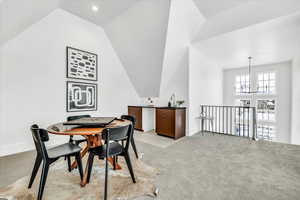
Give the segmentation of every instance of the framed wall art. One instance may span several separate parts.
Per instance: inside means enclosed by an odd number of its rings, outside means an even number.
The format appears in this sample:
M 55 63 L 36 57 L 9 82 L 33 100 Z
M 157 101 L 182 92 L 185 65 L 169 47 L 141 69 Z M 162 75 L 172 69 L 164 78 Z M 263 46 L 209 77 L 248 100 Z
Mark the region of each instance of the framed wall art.
M 67 65 L 67 78 L 78 79 L 92 81 L 97 81 L 98 79 L 98 73 L 97 75 L 98 67 L 98 58 L 97 54 L 96 54 L 78 49 L 71 47 L 67 47 L 66 49 L 67 57 L 66 55 L 67 61 L 66 59 Z
M 96 111 L 97 109 L 97 84 L 79 82 L 67 81 L 67 95 L 66 99 L 67 99 L 66 105 L 67 109 L 66 107 L 67 112 L 71 112 L 90 111 Z

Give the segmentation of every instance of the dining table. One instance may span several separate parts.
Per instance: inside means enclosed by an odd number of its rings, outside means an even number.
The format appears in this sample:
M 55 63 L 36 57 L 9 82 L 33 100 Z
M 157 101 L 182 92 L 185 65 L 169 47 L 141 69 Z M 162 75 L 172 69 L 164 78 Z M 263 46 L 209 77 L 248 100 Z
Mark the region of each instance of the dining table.
M 89 149 L 92 148 L 98 147 L 104 144 L 104 141 L 103 141 L 101 136 L 103 132 L 103 130 L 107 128 L 111 128 L 123 126 L 127 126 L 131 124 L 131 121 L 127 120 L 119 119 L 115 118 L 112 122 L 105 126 L 98 127 L 92 126 L 94 127 L 89 127 L 74 125 L 68 125 L 67 126 L 65 122 L 56 123 L 51 125 L 47 127 L 47 131 L 51 134 L 69 136 L 74 136 L 79 135 L 84 137 L 87 141 L 84 147 L 82 148 L 81 153 L 81 158 L 83 158 L 88 155 Z M 83 188 L 87 183 L 88 165 L 88 163 L 87 162 L 84 173 L 83 178 L 80 184 Z M 114 170 L 118 170 L 122 168 L 121 167 L 118 163 L 114 163 L 116 162 L 116 160 L 112 158 L 108 158 L 109 163 L 110 163 L 114 166 Z M 72 164 L 71 168 L 73 169 L 77 167 L 77 164 L 75 160 Z

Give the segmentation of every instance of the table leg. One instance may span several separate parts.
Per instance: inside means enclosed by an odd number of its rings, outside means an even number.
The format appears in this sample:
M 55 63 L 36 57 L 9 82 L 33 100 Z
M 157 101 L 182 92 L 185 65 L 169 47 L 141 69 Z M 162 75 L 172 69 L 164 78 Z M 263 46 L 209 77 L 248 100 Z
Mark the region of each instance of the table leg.
M 81 159 L 85 156 L 89 149 L 89 145 L 86 145 L 83 149 L 80 154 L 81 158 Z M 77 163 L 78 162 L 74 161 L 71 166 L 71 168 L 72 170 L 77 167 Z
M 114 167 L 114 170 L 119 170 L 123 168 L 116 162 L 117 161 L 113 159 L 115 158 L 111 157 L 109 158 L 108 159 L 109 163 L 113 166 L 111 167 Z M 114 165 L 115 162 L 115 167 Z
M 103 143 L 100 137 L 98 135 L 96 136 L 86 136 L 88 143 L 86 147 L 82 152 L 83 154 L 84 152 L 83 156 L 86 155 L 89 149 L 89 148 L 94 147 L 100 146 L 104 144 Z M 82 179 L 80 186 L 83 187 L 87 184 L 87 179 L 89 164 L 87 161 L 83 177 L 83 181 Z M 114 166 L 114 159 L 110 157 L 111 158 L 108 158 L 109 163 L 113 166 Z M 116 162 L 115 169 L 118 170 L 122 169 L 120 165 L 117 163 Z
M 89 148 L 94 146 L 96 145 L 95 143 L 98 143 L 99 145 L 99 141 L 97 142 L 97 138 L 99 137 L 95 136 L 85 136 L 87 140 L 87 144 L 85 149 L 84 150 L 86 149 L 86 153 L 85 154 L 88 152 Z M 80 184 L 82 188 L 83 187 L 87 184 L 87 178 L 89 165 L 88 161 L 87 161 L 84 173 L 83 178 Z
M 85 186 L 87 183 L 88 170 L 89 166 L 88 160 L 87 162 L 84 173 L 83 178 L 80 184 L 82 186 L 80 187 L 85 187 Z

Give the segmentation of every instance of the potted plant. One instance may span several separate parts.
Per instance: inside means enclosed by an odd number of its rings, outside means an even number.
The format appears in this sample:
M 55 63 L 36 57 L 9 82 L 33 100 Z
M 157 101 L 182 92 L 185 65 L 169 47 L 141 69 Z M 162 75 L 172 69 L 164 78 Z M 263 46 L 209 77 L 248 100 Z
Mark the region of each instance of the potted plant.
M 183 105 L 185 101 L 183 100 L 180 100 L 176 101 L 176 102 L 179 108 L 180 106 L 181 108 L 182 103 Z

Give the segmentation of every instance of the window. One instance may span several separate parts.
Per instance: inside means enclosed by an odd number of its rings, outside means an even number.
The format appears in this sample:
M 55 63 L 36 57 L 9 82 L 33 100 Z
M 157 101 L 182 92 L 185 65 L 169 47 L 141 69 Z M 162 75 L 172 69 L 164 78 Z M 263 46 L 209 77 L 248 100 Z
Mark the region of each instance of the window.
M 275 100 L 257 100 L 257 119 L 260 121 L 275 122 Z
M 267 140 L 271 141 L 275 139 L 275 132 L 276 134 L 275 126 L 271 125 L 258 125 L 257 130 L 257 137 L 260 139 Z
M 240 109 L 236 110 L 235 117 L 235 130 L 236 134 L 240 135 L 244 135 L 248 132 L 247 128 L 248 124 L 247 123 L 249 116 L 248 110 L 243 108 L 244 107 L 256 107 L 257 130 L 257 134 L 259 139 L 268 140 L 274 140 L 276 135 L 276 98 L 277 100 L 276 91 L 276 72 L 272 71 L 264 71 L 253 74 L 253 77 L 249 77 L 249 74 L 239 74 L 235 76 L 235 105 L 241 107 Z M 246 93 L 251 91 L 250 84 L 250 79 L 254 81 L 253 86 L 257 88 L 257 93 L 249 94 Z
M 257 81 L 258 87 L 258 93 L 263 94 L 275 94 L 276 92 L 276 76 L 275 72 L 263 72 L 258 74 L 258 83 Z
M 235 83 L 235 91 L 236 95 L 240 95 L 242 93 L 249 92 L 250 90 L 250 82 L 249 75 L 247 74 L 243 75 L 236 76 Z

